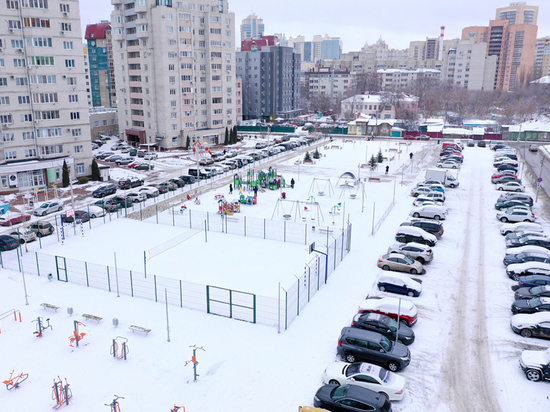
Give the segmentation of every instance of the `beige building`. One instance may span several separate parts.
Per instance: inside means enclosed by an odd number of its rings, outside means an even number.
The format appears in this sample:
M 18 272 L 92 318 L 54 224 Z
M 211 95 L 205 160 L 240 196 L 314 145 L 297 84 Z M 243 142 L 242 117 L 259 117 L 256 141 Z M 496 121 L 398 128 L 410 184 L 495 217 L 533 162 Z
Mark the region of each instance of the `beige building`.
M 382 90 L 388 90 L 397 91 L 407 89 L 411 87 L 413 83 L 421 79 L 425 79 L 436 82 L 439 82 L 441 78 L 441 71 L 436 69 L 384 69 L 376 71 L 381 79 Z
M 240 28 L 241 42 L 245 40 L 252 39 L 259 39 L 263 37 L 264 29 L 263 19 L 259 18 L 256 14 L 253 13 L 242 20 Z
M 550 75 L 550 35 L 542 38 L 537 39 L 535 54 L 534 73 L 534 78 L 537 79 Z
M 538 14 L 539 6 L 530 6 L 525 3 L 527 2 L 515 2 L 506 7 L 496 9 L 496 13 L 495 20 L 507 20 L 510 25 L 521 24 L 526 24 L 537 25 Z
M 404 112 L 416 114 L 418 111 L 418 99 L 413 96 L 399 93 L 395 95 L 393 99 L 399 106 L 390 102 L 384 100 L 384 96 L 377 94 L 366 95 L 362 94 L 353 96 L 346 99 L 341 102 L 341 114 L 348 119 L 355 119 L 361 116 L 372 119 L 383 120 L 394 119 Z
M 112 40 L 119 114 L 119 126 L 128 142 L 133 145 L 148 145 L 163 150 L 186 146 L 187 136 L 192 144 L 198 141 L 209 144 L 223 143 L 226 129 L 236 125 L 237 107 L 235 64 L 235 25 L 234 14 L 228 12 L 227 0 L 221 0 L 214 5 L 211 1 L 204 0 L 192 3 L 161 1 L 152 4 L 144 0 L 111 0 L 114 10 L 111 15 Z
M 91 174 L 92 153 L 86 89 L 88 73 L 86 61 L 82 48 L 79 1 L 36 0 L 32 1 L 5 1 L 0 4 L 0 12 L 5 22 L 0 27 L 0 134 L 2 138 L 0 150 L 0 192 L 22 191 L 61 183 L 63 165 L 64 160 L 69 164 L 72 178 Z
M 338 98 L 346 95 L 351 88 L 355 77 L 347 70 L 341 70 L 330 67 L 316 67 L 309 70 L 304 73 L 304 81 L 307 86 L 310 99 L 315 96 L 324 95 L 333 98 Z

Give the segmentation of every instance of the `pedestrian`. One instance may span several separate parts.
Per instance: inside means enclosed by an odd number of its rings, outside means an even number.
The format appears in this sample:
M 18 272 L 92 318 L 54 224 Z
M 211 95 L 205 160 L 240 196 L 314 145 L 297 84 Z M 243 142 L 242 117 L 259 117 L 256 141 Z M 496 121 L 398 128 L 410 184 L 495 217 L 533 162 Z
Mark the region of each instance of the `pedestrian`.
M 291 182 L 291 187 L 293 190 L 295 183 L 295 181 L 292 177 L 290 184 Z
M 254 197 L 257 197 L 258 189 L 257 185 L 256 187 L 255 185 L 253 188 L 254 193 Z
M 231 183 L 229 185 L 229 194 L 231 195 L 233 191 L 233 187 Z
M 281 188 L 280 187 L 280 179 L 278 179 L 277 182 L 277 189 Z
M 389 170 L 389 165 L 387 165 L 385 170 L 385 174 L 388 174 Z
M 413 156 L 413 152 L 412 151 L 409 155 L 409 156 L 412 161 Z

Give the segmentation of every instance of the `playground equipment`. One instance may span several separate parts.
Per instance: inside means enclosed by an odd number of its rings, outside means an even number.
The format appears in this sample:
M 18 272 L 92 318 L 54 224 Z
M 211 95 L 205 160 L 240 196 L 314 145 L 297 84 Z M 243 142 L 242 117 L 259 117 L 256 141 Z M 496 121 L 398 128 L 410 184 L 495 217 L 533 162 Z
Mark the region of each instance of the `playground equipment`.
M 184 412 L 186 412 L 186 410 L 184 406 L 178 406 L 174 405 L 174 407 L 169 411 L 172 412 L 176 412 L 180 410 L 180 409 Z
M 18 388 L 21 383 L 25 381 L 28 377 L 28 373 L 20 373 L 19 375 L 13 376 L 14 372 L 15 371 L 12 371 L 9 379 L 3 381 L 7 388 L 7 390 L 16 389 Z
M 224 215 L 222 214 L 232 215 L 235 213 L 240 213 L 240 205 L 239 201 L 237 201 L 229 202 L 224 199 L 220 199 L 219 201 L 218 199 L 218 213 Z M 244 198 L 244 195 L 240 195 L 243 196 Z
M 337 215 L 340 214 L 341 208 L 341 203 L 337 203 L 339 204 L 334 205 L 331 209 L 329 213 L 333 215 Z
M 204 351 L 206 350 L 202 347 L 198 347 L 195 345 L 193 345 L 188 347 L 194 348 L 193 349 L 193 354 L 191 360 L 186 361 L 184 366 L 188 365 L 186 364 L 193 362 L 194 378 L 195 383 L 199 375 L 197 373 L 197 369 L 196 369 L 199 362 L 197 361 L 196 354 L 197 349 L 199 349 Z
M 257 198 L 254 196 L 246 196 L 241 194 L 239 198 L 239 203 L 250 205 L 254 205 L 257 204 Z
M 314 177 L 308 193 L 310 195 L 316 188 L 318 196 L 324 196 L 327 192 L 328 190 L 328 196 L 330 197 L 334 194 L 334 190 L 331 183 L 330 179 L 316 178 Z M 324 185 L 321 189 L 320 184 L 320 183 Z
M 242 184 L 241 175 L 237 173 L 234 175 L 233 186 L 235 190 L 236 190 L 240 189 Z
M 110 411 L 113 412 L 119 412 L 121 411 L 118 399 L 124 399 L 124 397 L 119 396 L 115 394 L 115 398 L 112 402 L 111 404 L 105 404 L 105 406 L 109 406 L 111 408 Z
M 282 215 L 285 220 L 291 220 L 293 213 L 295 213 L 295 217 L 294 219 L 296 222 L 296 214 L 301 218 L 301 210 L 300 201 L 289 200 L 285 198 L 278 198 L 272 216 L 272 220 L 276 212 L 278 216 L 280 211 L 282 211 Z M 288 212 L 285 208 L 285 203 L 291 203 L 290 211 L 289 209 Z
M 4 319 L 13 314 L 14 316 L 15 321 L 19 320 L 19 322 L 22 322 L 21 318 L 21 314 L 19 310 L 11 309 L 1 314 L 0 315 L 0 320 Z M 0 334 L 1 332 L 1 327 L 0 329 Z
M 65 385 L 58 375 L 59 382 L 54 379 L 54 384 L 52 388 L 52 399 L 56 401 L 56 405 L 52 409 L 59 409 L 65 405 L 69 405 L 69 401 L 72 397 L 72 392 L 69 387 L 69 384 L 65 378 Z
M 117 336 L 117 338 L 113 339 L 111 347 L 110 354 L 117 359 L 126 360 L 127 360 L 127 354 L 129 353 L 128 344 L 127 346 L 128 339 L 124 337 Z
M 79 345 L 79 341 L 83 339 L 85 337 L 86 333 L 80 333 L 79 330 L 79 326 L 81 325 L 85 327 L 86 327 L 86 325 L 79 321 L 75 320 L 74 323 L 74 327 L 73 336 L 69 337 L 71 347 L 75 347 L 74 346 L 75 343 L 77 348 Z
M 37 337 L 42 337 L 45 330 L 49 328 L 49 329 L 53 330 L 52 324 L 51 326 L 49 322 L 50 320 L 48 317 L 46 320 L 47 324 L 48 325 L 44 326 L 43 319 L 42 317 L 38 317 L 35 321 L 34 319 L 33 322 L 37 322 L 37 330 L 32 333 L 37 335 Z

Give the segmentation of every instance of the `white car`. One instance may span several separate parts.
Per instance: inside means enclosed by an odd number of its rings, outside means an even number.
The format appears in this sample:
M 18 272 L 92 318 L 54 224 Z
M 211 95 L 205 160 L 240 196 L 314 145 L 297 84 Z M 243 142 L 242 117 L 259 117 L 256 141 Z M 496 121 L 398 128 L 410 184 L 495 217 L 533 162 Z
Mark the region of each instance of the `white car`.
M 449 161 L 442 161 L 444 162 L 439 162 L 435 165 L 439 168 L 454 169 L 459 169 L 460 167 L 460 163 L 457 163 Z
M 16 231 L 9 233 L 9 237 L 10 236 L 19 240 L 20 244 L 31 242 L 36 240 L 36 233 L 33 231 L 29 229 L 23 228 L 21 228 L 17 231 Z
M 39 206 L 34 209 L 33 214 L 36 216 L 44 216 L 48 214 L 63 210 L 63 203 L 59 201 L 54 201 L 52 202 L 47 202 L 43 203 Z
M 516 255 L 522 253 L 538 253 L 543 254 L 549 257 L 550 257 L 550 250 L 547 249 L 543 247 L 534 245 L 528 245 L 524 246 L 510 248 L 506 248 L 505 255 Z
M 144 201 L 147 199 L 147 195 L 145 193 L 141 192 L 131 192 L 126 195 L 126 197 L 132 200 L 132 202 L 137 203 Z
M 400 322 L 408 326 L 412 326 L 417 321 L 418 309 L 412 301 L 403 298 L 385 297 L 380 299 L 365 299 L 359 306 L 358 311 L 359 313 L 370 312 L 383 314 L 390 317 L 396 321 L 399 313 L 400 316 Z
M 424 195 L 419 195 L 413 202 L 413 206 L 422 206 L 428 204 L 433 204 L 441 206 L 443 205 L 443 201 L 435 199 L 431 197 L 428 197 Z
M 499 221 L 506 222 L 534 222 L 536 216 L 529 210 L 522 209 L 518 209 L 514 208 L 509 210 L 501 211 L 497 212 L 496 216 Z
M 509 233 L 523 231 L 529 231 L 538 232 L 542 233 L 544 229 L 543 229 L 541 225 L 537 223 L 525 222 L 518 223 L 504 224 L 500 227 L 500 232 L 502 235 L 506 235 Z
M 539 350 L 523 350 L 520 359 L 520 366 L 525 373 L 528 380 L 535 381 L 544 380 L 542 379 L 550 380 L 550 347 L 543 351 Z
M 429 187 L 425 186 L 421 186 L 419 187 L 413 188 L 410 193 L 412 196 L 416 197 L 420 195 L 425 195 L 431 192 L 432 191 Z
M 506 273 L 510 279 L 518 281 L 520 276 L 531 275 L 535 274 L 540 275 L 550 276 L 550 264 L 541 262 L 525 262 L 523 263 L 519 263 L 511 264 L 506 267 Z
M 510 322 L 511 329 L 524 337 L 542 337 L 550 340 L 550 312 L 545 311 L 531 314 L 517 314 L 512 316 Z
M 523 192 L 526 188 L 521 184 L 517 182 L 507 182 L 503 183 L 495 184 L 495 188 L 500 191 L 502 191 Z
M 146 153 L 143 158 L 145 159 L 143 160 L 154 160 L 158 158 L 158 155 L 156 153 L 150 152 L 148 153 Z
M 427 245 L 422 244 L 414 242 L 411 242 L 403 244 L 401 243 L 396 243 L 388 248 L 388 253 L 400 253 L 418 261 L 423 264 L 426 262 L 429 262 L 433 260 L 433 253 L 431 248 Z
M 96 218 L 103 217 L 106 213 L 105 209 L 101 207 L 97 206 L 88 206 L 88 212 L 91 218 Z
M 149 198 L 153 197 L 157 197 L 159 195 L 159 191 L 157 188 L 148 186 L 144 186 L 138 190 L 138 193 L 143 193 Z
M 350 384 L 364 387 L 373 391 L 384 395 L 391 401 L 401 401 L 404 395 L 405 382 L 405 378 L 399 375 L 389 371 L 379 366 L 368 363 L 354 363 L 350 364 L 342 362 L 334 362 L 326 368 L 323 374 L 323 382 L 326 384 L 336 384 L 340 386 Z
M 414 207 L 410 213 L 410 216 L 417 218 L 421 217 L 433 219 L 438 220 L 443 220 L 446 218 L 447 210 L 444 206 L 430 205 L 424 205 L 422 206 Z

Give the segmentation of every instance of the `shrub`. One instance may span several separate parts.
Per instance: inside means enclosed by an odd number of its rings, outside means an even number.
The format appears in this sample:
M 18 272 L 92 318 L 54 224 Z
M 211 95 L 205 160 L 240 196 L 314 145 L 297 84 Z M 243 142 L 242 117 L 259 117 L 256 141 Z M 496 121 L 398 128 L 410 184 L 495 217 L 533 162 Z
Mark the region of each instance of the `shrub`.
M 89 181 L 88 177 L 84 176 L 83 176 L 78 179 L 78 184 L 87 184 Z

